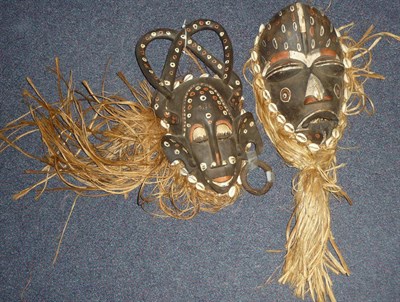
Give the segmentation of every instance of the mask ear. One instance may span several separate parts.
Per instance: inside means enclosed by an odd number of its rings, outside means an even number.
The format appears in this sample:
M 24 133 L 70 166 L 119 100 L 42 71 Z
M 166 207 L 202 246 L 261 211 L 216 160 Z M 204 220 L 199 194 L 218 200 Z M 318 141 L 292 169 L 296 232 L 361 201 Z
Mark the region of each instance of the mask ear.
M 241 156 L 246 162 L 242 169 L 240 175 L 244 189 L 254 195 L 262 195 L 269 191 L 272 186 L 274 179 L 274 175 L 270 166 L 264 162 L 258 159 L 258 155 L 262 152 L 263 146 L 261 137 L 255 123 L 253 115 L 249 112 L 248 112 L 236 118 L 235 123 L 237 131 L 238 146 L 241 153 Z M 266 180 L 262 187 L 253 187 L 248 181 L 248 176 L 249 172 L 258 167 L 265 172 Z M 246 146 L 250 143 L 254 145 L 254 150 L 246 151 Z
M 241 156 L 246 160 L 246 145 L 250 143 L 254 144 L 256 154 L 258 155 L 262 153 L 263 145 L 262 140 L 258 130 L 253 116 L 250 112 L 246 112 L 235 119 L 235 129 L 237 129 L 237 137 L 238 145 L 240 152 Z
M 161 142 L 163 150 L 168 160 L 171 164 L 175 164 L 177 161 L 181 161 L 185 166 L 189 173 L 195 169 L 196 165 L 194 160 L 188 149 L 185 145 L 186 145 L 183 138 L 179 136 L 173 135 L 166 135 L 162 138 Z

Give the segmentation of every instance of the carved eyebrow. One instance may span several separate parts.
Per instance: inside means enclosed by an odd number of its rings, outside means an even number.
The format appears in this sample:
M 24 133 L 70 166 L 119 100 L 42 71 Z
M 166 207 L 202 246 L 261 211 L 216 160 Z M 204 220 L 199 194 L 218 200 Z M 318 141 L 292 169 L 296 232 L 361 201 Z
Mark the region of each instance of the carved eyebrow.
M 300 69 L 304 68 L 304 64 L 300 62 L 291 62 L 291 63 L 283 65 L 284 66 L 278 66 L 267 72 L 266 77 L 269 77 L 277 73 L 278 72 L 284 72 L 289 70 L 293 70 Z
M 337 60 L 332 60 L 326 59 L 328 60 L 323 60 L 315 62 L 315 65 L 320 67 L 321 66 L 331 65 L 335 65 L 339 66 L 344 67 L 343 63 Z

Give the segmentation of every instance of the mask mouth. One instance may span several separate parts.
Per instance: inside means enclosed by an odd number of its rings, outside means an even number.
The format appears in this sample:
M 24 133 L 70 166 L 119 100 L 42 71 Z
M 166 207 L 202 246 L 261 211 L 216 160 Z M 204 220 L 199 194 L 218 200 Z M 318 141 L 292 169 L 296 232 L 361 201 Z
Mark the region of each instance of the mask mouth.
M 314 143 L 320 144 L 325 142 L 331 135 L 333 129 L 337 127 L 338 123 L 338 118 L 336 114 L 330 111 L 322 111 L 311 114 L 302 120 L 296 130 L 296 132 L 303 132 L 307 137 L 309 139 Z
M 322 102 L 332 101 L 333 98 L 332 97 L 328 95 L 324 95 L 322 99 L 319 99 L 314 96 L 307 96 L 304 101 L 304 105 L 307 105 L 315 103 Z
M 220 187 L 226 187 L 230 186 L 231 182 L 231 181 L 233 178 L 233 176 L 221 176 L 223 177 L 219 177 L 212 179 L 212 183 Z

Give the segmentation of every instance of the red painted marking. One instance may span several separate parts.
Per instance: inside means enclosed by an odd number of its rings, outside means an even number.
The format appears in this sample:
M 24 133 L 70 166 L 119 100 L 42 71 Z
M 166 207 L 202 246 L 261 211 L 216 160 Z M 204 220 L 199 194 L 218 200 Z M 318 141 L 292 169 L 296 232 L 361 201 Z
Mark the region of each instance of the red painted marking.
M 272 57 L 270 61 L 272 63 L 273 63 L 277 62 L 281 60 L 290 58 L 289 51 L 282 51 L 278 53 L 277 53 L 274 55 Z
M 327 56 L 336 57 L 337 53 L 333 50 L 328 48 L 323 48 L 320 50 L 321 56 Z

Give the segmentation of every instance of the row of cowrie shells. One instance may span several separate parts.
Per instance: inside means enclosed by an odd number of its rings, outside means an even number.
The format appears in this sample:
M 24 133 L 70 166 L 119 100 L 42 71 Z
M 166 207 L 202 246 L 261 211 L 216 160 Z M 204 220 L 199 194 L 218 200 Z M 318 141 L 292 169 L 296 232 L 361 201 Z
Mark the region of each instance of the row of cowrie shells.
M 189 183 L 193 184 L 197 190 L 204 191 L 205 189 L 205 187 L 203 183 L 197 181 L 197 178 L 193 175 L 189 174 L 186 168 L 181 168 L 180 173 L 183 176 L 187 177 Z M 236 193 L 237 190 L 235 186 L 234 185 L 229 189 L 228 194 L 228 196 L 232 198 L 233 198 Z M 241 176 L 238 176 L 237 181 L 237 182 L 240 186 L 242 183 L 240 177 Z M 175 165 L 180 162 L 177 160 L 172 163 L 171 164 L 171 165 Z
M 294 134 L 297 141 L 301 143 L 307 143 L 308 141 L 307 137 L 302 133 L 295 133 L 294 125 L 286 121 L 285 116 L 279 113 L 276 103 L 271 102 L 271 97 L 269 91 L 265 89 L 262 93 L 264 99 L 267 104 L 268 102 L 268 109 L 270 113 L 277 114 L 276 119 L 277 121 L 285 131 L 291 134 Z M 326 143 L 327 146 L 331 146 L 333 142 L 339 138 L 339 132 L 336 128 L 332 132 L 332 137 L 327 140 Z M 307 146 L 310 151 L 315 152 L 320 151 L 320 146 L 315 143 L 309 143 Z

